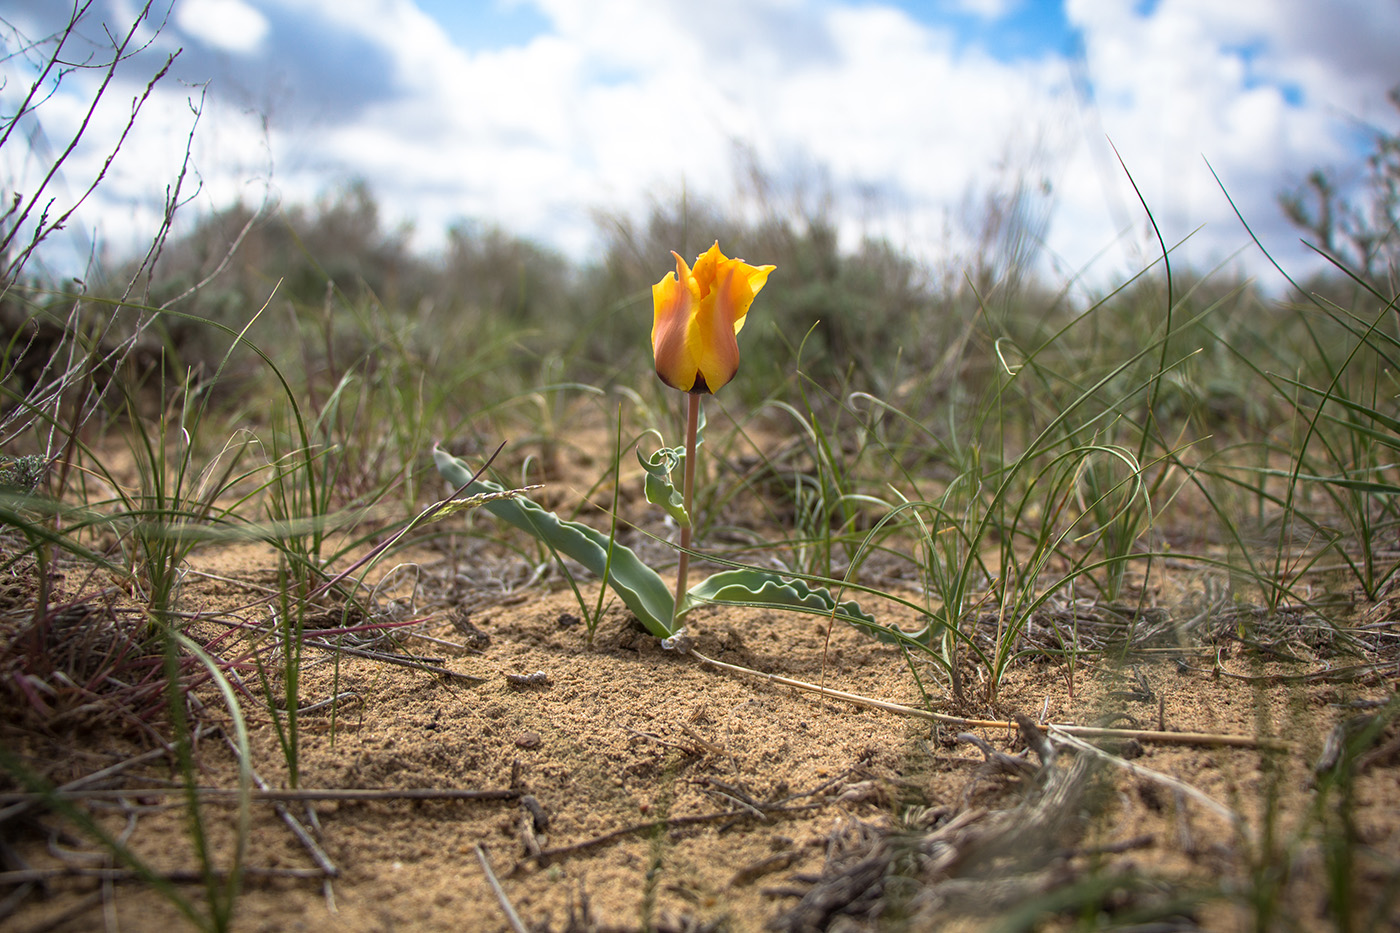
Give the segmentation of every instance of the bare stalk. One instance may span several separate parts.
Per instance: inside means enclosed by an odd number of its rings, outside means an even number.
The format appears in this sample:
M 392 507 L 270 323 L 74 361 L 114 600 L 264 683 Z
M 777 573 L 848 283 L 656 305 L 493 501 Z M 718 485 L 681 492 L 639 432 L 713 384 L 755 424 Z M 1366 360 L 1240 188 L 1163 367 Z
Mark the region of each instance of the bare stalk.
M 687 522 L 681 529 L 680 544 L 681 551 L 679 557 L 675 598 L 675 612 L 682 610 L 682 601 L 687 589 L 688 567 L 693 524 L 692 505 L 699 415 L 701 404 L 701 394 L 688 393 L 688 406 L 683 487 L 683 501 Z

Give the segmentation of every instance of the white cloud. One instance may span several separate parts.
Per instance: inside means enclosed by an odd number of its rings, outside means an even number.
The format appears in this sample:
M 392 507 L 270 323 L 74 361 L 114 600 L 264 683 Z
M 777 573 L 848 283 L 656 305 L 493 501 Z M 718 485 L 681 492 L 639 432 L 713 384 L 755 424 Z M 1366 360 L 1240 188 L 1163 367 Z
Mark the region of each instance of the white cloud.
M 249 54 L 258 50 L 269 30 L 269 23 L 261 12 L 241 0 L 184 0 L 174 6 L 176 23 L 187 32 L 215 47 L 233 53 Z
M 1339 46 L 1329 60 L 1304 50 L 1303 36 L 1333 30 L 1332 17 L 1348 19 L 1341 3 L 1324 9 L 1308 4 L 1247 3 L 1219 5 L 1203 0 L 1162 0 L 1149 15 L 1139 16 L 1117 0 L 1070 0 L 1067 13 L 1082 31 L 1086 69 L 1094 88 L 1095 119 L 1117 147 L 1170 243 L 1205 223 L 1184 253 L 1200 266 L 1213 264 L 1249 242 L 1206 164 L 1212 165 L 1256 232 L 1286 259 L 1313 266 L 1278 210 L 1275 196 L 1312 167 L 1354 159 L 1342 140 L 1349 107 L 1382 100 L 1383 84 L 1354 78 L 1352 56 Z M 1116 178 L 1100 170 L 1111 213 L 1122 219 L 1143 216 L 1119 169 Z M 1090 160 L 1084 156 L 1064 167 L 1066 175 L 1088 177 Z M 1249 268 L 1264 270 L 1264 259 L 1249 249 Z M 1151 244 L 1139 232 L 1137 251 L 1150 254 Z M 1071 213 L 1085 223 L 1089 214 L 1082 204 Z M 1302 99 L 1290 104 L 1288 90 L 1296 84 Z M 1400 36 L 1399 20 L 1388 26 L 1391 37 Z M 1057 231 L 1063 232 L 1068 215 L 1057 218 Z M 1367 19 L 1358 5 L 1353 21 Z
M 968 249 L 955 218 L 972 197 L 1022 170 L 1033 184 L 1045 177 L 1055 194 L 1047 246 L 1073 270 L 1111 246 L 1090 277 L 1107 283 L 1135 270 L 1154 253 L 1142 208 L 1106 141 L 1111 139 L 1170 242 L 1194 233 L 1183 257 L 1204 267 L 1239 250 L 1248 240 L 1205 164 L 1210 161 L 1255 229 L 1288 258 L 1303 256 L 1276 206 L 1275 195 L 1315 166 L 1356 159 L 1343 135 L 1359 119 L 1397 125 L 1384 97 L 1400 22 L 1400 7 L 1357 0 L 1323 6 L 1300 0 L 1219 5 L 1212 0 L 1161 0 L 1145 14 L 1121 0 L 1066 0 L 1066 16 L 1082 37 L 1083 58 L 1004 61 L 892 7 L 821 0 L 723 0 L 701 15 L 680 0 L 535 0 L 552 29 L 520 46 L 469 54 L 408 0 L 186 0 L 185 11 L 208 7 L 255 10 L 274 31 L 258 40 L 281 49 L 312 38 L 275 32 L 333 21 L 348 48 L 370 48 L 378 58 L 373 82 L 348 94 L 296 85 L 282 87 L 293 116 L 272 112 L 266 150 L 256 114 L 226 95 L 210 103 L 196 156 L 213 204 L 242 188 L 224 179 L 264 175 L 271 160 L 274 181 L 288 198 L 302 198 L 350 176 L 367 178 L 390 220 L 413 219 L 426 246 L 458 217 L 480 217 L 584 255 L 594 234 L 589 217 L 595 208 L 640 212 L 653 197 L 681 190 L 718 199 L 733 193 L 734 143 L 749 147 L 767 167 L 816 166 L 827 171 L 849 239 L 865 232 L 885 233 L 911 252 L 937 260 Z M 116 190 L 161 192 L 184 140 L 148 129 Z M 161 113 L 178 114 L 188 92 L 176 86 L 162 93 Z M 300 116 L 298 96 L 335 103 Z M 1093 92 L 1086 102 L 1073 92 L 1077 70 Z M 315 69 L 288 72 L 298 81 L 314 81 Z M 1248 268 L 1265 269 L 1260 257 L 1248 251 Z M 257 74 L 244 73 L 255 101 Z

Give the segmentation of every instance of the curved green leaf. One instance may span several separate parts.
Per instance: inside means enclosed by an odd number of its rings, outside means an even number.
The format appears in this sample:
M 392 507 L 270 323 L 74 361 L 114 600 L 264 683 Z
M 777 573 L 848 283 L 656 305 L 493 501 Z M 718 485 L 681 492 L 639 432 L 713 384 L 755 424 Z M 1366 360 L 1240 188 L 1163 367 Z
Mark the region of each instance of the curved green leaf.
M 657 573 L 643 563 L 634 551 L 586 525 L 561 519 L 528 498 L 520 497 L 485 499 L 478 504 L 497 517 L 540 539 L 557 552 L 570 557 L 607 582 L 652 635 L 663 638 L 673 635 L 674 598 L 668 586 Z M 471 481 L 473 472 L 467 465 L 439 448 L 434 448 L 433 455 L 438 471 L 455 487 Z M 480 479 L 462 491 L 472 496 L 504 492 L 504 487 Z
M 683 528 L 691 527 L 690 518 L 685 508 L 682 492 L 676 488 L 671 473 L 684 470 L 685 449 L 681 447 L 670 448 L 664 447 L 654 452 L 649 458 L 643 456 L 639 447 L 636 451 L 637 459 L 646 472 L 645 483 L 645 496 L 651 504 L 660 506 Z
M 734 569 L 716 573 L 689 590 L 678 620 L 692 609 L 704 603 L 723 603 L 735 605 L 757 606 L 804 611 L 815 614 L 833 616 L 851 624 L 882 640 L 894 643 L 904 642 L 897 631 L 880 623 L 852 600 L 838 603 L 827 588 L 810 586 L 802 579 L 786 578 L 769 572 L 751 569 Z

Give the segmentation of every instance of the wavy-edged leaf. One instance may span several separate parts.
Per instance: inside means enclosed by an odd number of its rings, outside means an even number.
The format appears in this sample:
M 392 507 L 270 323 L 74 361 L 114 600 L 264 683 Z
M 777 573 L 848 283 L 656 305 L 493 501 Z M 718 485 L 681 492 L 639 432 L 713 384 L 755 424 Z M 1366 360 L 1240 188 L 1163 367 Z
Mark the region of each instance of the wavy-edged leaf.
M 881 640 L 896 644 L 909 640 L 905 634 L 880 623 L 853 601 L 838 602 L 826 587 L 811 587 L 801 579 L 783 577 L 769 572 L 752 569 L 734 569 L 716 573 L 690 589 L 678 620 L 700 604 L 713 603 L 794 610 L 834 617 L 857 627 Z

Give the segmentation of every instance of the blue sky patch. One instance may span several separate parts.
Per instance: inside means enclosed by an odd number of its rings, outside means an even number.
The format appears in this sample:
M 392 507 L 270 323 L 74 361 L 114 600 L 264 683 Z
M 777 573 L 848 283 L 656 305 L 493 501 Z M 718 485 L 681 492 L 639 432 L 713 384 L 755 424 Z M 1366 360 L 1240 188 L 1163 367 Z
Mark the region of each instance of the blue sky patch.
M 994 19 L 956 10 L 951 3 L 926 0 L 889 0 L 890 4 L 928 27 L 953 30 L 958 51 L 977 49 L 1004 63 L 1038 59 L 1050 56 L 1069 56 L 1076 46 L 1078 35 L 1066 17 L 1062 0 L 1024 0 L 1011 4 L 1005 16 Z
M 1261 75 L 1257 66 L 1258 59 L 1266 50 L 1266 43 L 1261 39 L 1247 43 L 1222 46 L 1221 52 L 1238 56 L 1244 65 L 1244 88 L 1250 90 L 1260 87 L 1274 87 L 1291 107 L 1302 106 L 1304 99 L 1303 88 L 1296 82 L 1271 79 Z
M 416 0 L 420 9 L 439 24 L 457 46 L 471 53 L 476 53 L 526 45 L 534 38 L 551 31 L 551 23 L 533 4 L 516 0 Z

